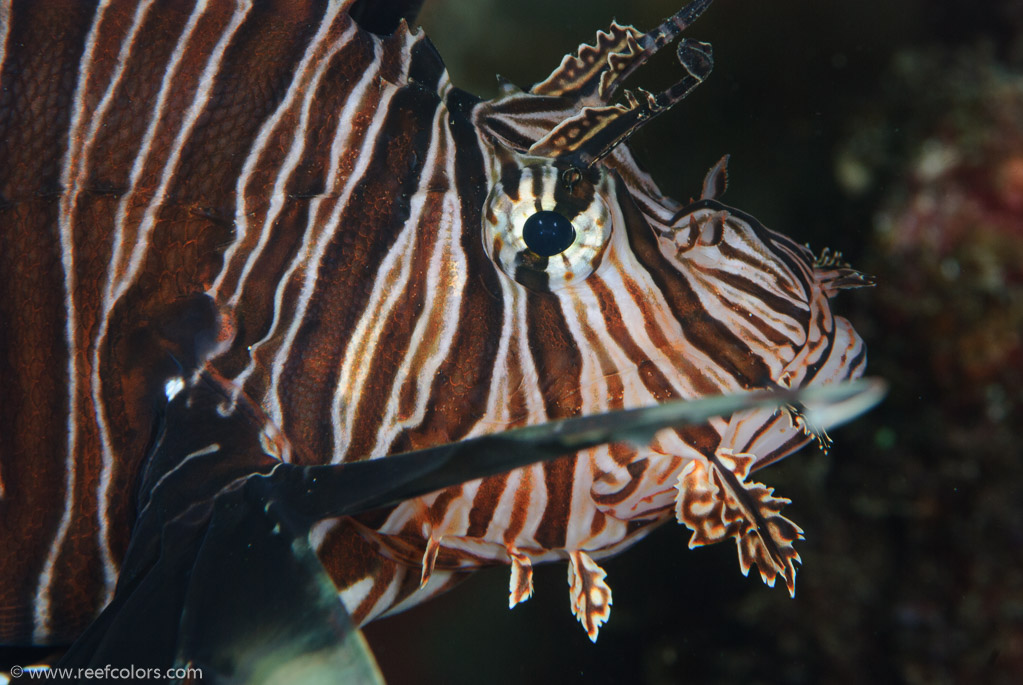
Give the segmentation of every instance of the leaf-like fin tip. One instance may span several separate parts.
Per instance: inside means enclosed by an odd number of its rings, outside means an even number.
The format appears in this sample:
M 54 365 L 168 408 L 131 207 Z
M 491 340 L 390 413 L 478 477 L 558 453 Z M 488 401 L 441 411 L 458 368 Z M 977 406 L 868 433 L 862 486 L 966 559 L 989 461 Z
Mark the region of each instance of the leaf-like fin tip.
M 531 560 L 529 556 L 510 546 L 508 552 L 511 562 L 511 566 L 509 586 L 509 609 L 513 608 L 518 604 L 525 601 L 531 597 L 533 593 L 532 570 Z
M 609 619 L 612 602 L 611 590 L 605 581 L 606 573 L 589 555 L 580 550 L 569 551 L 569 560 L 568 577 L 572 612 L 584 627 L 591 642 L 596 643 L 600 627 Z

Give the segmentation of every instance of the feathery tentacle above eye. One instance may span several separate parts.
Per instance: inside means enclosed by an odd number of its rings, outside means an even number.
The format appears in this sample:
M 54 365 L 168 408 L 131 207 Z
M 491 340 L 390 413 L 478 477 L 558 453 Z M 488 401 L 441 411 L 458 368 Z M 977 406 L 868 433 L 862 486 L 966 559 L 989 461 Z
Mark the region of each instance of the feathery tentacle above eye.
M 623 26 L 614 21 L 608 31 L 598 31 L 595 45 L 581 44 L 576 55 L 566 55 L 559 66 L 548 78 L 532 87 L 531 92 L 536 95 L 572 98 L 580 106 L 593 106 L 607 104 L 617 88 L 632 73 L 693 23 L 711 4 L 713 0 L 695 0 L 653 30 L 643 33 L 631 26 Z
M 671 87 L 655 95 L 640 88 L 638 97 L 629 91 L 625 93 L 626 103 L 600 107 L 586 107 L 580 114 L 563 122 L 530 148 L 529 154 L 567 160 L 579 167 L 589 167 L 605 157 L 637 131 L 642 126 L 683 99 L 710 75 L 713 65 L 712 49 L 709 43 L 681 39 L 677 49 L 677 55 L 687 74 Z
M 560 160 L 579 168 L 591 167 L 616 149 L 642 126 L 680 101 L 708 77 L 713 67 L 712 49 L 708 43 L 681 39 L 675 52 L 686 73 L 674 85 L 656 94 L 640 89 L 635 93 L 626 90 L 623 103 L 612 104 L 610 99 L 622 82 L 695 21 L 713 0 L 695 0 L 653 30 L 643 33 L 632 27 L 613 23 L 608 31 L 599 31 L 594 45 L 582 44 L 575 55 L 568 55 L 547 79 L 534 85 L 528 93 L 503 86 L 501 98 L 484 104 L 478 115 L 481 125 L 493 139 L 520 153 Z
M 596 47 L 582 45 L 578 57 L 567 57 L 551 77 L 534 87 L 533 93 L 574 97 L 583 108 L 576 116 L 564 120 L 529 149 L 529 154 L 565 160 L 580 168 L 589 167 L 598 162 L 626 140 L 642 126 L 680 101 L 708 77 L 713 67 L 712 47 L 707 43 L 682 38 L 675 52 L 686 73 L 677 83 L 655 95 L 640 88 L 638 95 L 626 90 L 624 104 L 608 105 L 609 99 L 619 84 L 661 48 L 669 43 L 691 24 L 710 4 L 712 0 L 695 0 L 655 29 L 645 34 L 613 24 L 610 33 L 599 32 Z M 596 80 L 596 97 L 591 96 Z

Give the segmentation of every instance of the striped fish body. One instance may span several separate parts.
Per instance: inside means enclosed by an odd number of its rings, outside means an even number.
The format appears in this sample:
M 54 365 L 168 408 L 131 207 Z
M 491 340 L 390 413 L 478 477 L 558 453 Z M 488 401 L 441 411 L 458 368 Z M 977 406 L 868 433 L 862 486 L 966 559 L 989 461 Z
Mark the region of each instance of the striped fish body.
M 860 375 L 866 359 L 862 343 L 846 320 L 832 315 L 827 298 L 864 280 L 834 260 L 814 260 L 807 250 L 711 197 L 685 207 L 669 198 L 634 164 L 624 140 L 637 123 L 659 113 L 706 76 L 698 46 L 688 57 L 686 88 L 609 105 L 617 84 L 710 3 L 647 34 L 616 24 L 526 93 L 509 87 L 498 99 L 484 102 L 453 87 L 429 41 L 401 24 L 387 37 L 370 33 L 351 18 L 349 2 L 257 3 L 244 1 L 0 2 L 0 306 L 3 320 L 0 479 L 0 643 L 57 643 L 72 640 L 111 598 L 137 513 L 139 477 L 172 376 L 201 367 L 223 384 L 225 415 L 246 406 L 264 417 L 267 458 L 309 465 L 363 460 L 554 419 L 724 392 L 830 383 Z M 436 594 L 481 564 L 511 564 L 510 605 L 530 596 L 532 562 L 568 559 L 574 610 L 593 640 L 609 612 L 610 592 L 596 559 L 622 549 L 673 514 L 694 531 L 690 546 L 735 537 L 744 572 L 755 564 L 770 585 L 780 576 L 792 590 L 800 529 L 779 513 L 784 501 L 748 476 L 801 446 L 812 432 L 797 413 L 759 410 L 660 436 L 650 447 L 615 445 L 441 491 L 372 516 L 324 521 L 310 537 L 355 620 L 363 622 Z M 525 224 L 542 211 L 571 222 L 571 244 L 561 251 L 524 236 Z M 189 457 L 216 465 L 219 444 Z

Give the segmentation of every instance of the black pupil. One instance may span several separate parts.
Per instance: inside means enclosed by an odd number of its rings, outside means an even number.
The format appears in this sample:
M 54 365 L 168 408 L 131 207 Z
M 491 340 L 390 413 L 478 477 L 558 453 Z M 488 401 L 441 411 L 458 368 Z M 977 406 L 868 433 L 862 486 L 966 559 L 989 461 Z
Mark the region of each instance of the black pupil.
M 570 220 L 555 211 L 544 210 L 535 213 L 526 220 L 523 227 L 523 238 L 528 248 L 538 255 L 549 257 L 559 254 L 571 246 L 575 239 L 575 230 Z

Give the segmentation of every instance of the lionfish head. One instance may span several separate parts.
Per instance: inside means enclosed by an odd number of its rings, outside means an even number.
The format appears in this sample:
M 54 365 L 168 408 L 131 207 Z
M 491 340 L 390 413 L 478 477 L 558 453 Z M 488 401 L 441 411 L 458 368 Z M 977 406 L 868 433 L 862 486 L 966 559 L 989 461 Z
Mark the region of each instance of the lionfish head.
M 862 343 L 846 320 L 831 316 L 828 298 L 837 288 L 865 283 L 841 264 L 817 262 L 806 249 L 714 199 L 724 188 L 724 159 L 709 172 L 700 199 L 685 206 L 663 194 L 632 157 L 626 142 L 637 129 L 681 100 L 709 75 L 714 62 L 709 44 L 681 38 L 675 49 L 683 70 L 679 81 L 660 93 L 619 91 L 624 81 L 659 50 L 672 43 L 712 2 L 696 0 L 647 33 L 616 23 L 564 60 L 550 76 L 526 92 L 504 82 L 500 96 L 473 107 L 471 116 L 483 151 L 488 191 L 481 212 L 482 247 L 496 274 L 482 282 L 499 305 L 500 317 L 475 324 L 500 343 L 481 423 L 493 430 L 707 395 L 828 383 L 861 375 L 865 359 Z M 787 501 L 748 477 L 754 469 L 781 458 L 815 437 L 827 439 L 795 408 L 743 412 L 700 426 L 663 433 L 649 445 L 620 444 L 581 451 L 572 457 L 461 488 L 425 502 L 402 505 L 379 531 L 411 561 L 421 552 L 424 584 L 434 568 L 502 561 L 512 565 L 510 606 L 529 597 L 532 562 L 569 558 L 573 610 L 593 640 L 609 613 L 610 591 L 594 558 L 615 553 L 673 514 L 693 531 L 690 547 L 735 538 L 744 574 L 755 564 L 768 585 L 780 578 L 793 592 L 800 528 L 779 513 Z M 393 540 L 422 534 L 426 552 Z

